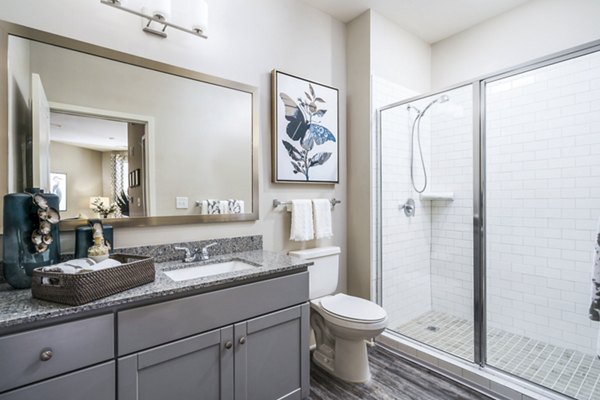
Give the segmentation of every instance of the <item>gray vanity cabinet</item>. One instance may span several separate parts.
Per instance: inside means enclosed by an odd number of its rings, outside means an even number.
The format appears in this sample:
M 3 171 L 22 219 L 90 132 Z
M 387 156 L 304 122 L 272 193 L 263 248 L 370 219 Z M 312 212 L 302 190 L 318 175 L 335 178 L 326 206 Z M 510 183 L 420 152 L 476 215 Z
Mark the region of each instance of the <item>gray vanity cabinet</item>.
M 118 359 L 118 400 L 162 400 L 166 399 L 187 400 L 197 399 L 208 400 L 253 400 L 300 399 L 308 397 L 309 385 L 308 344 L 309 326 L 309 306 L 305 303 L 242 322 L 173 342 Z
M 233 342 L 233 327 L 229 326 L 181 340 L 129 356 L 120 358 L 118 362 L 118 399 L 123 400 L 162 400 L 166 399 L 183 400 L 199 399 L 208 400 L 233 400 L 234 355 Z
M 35 399 L 56 400 L 115 400 L 114 327 L 114 317 L 112 313 L 101 316 L 88 318 L 0 337 L 0 400 L 31 400 Z
M 305 304 L 255 318 L 235 325 L 235 400 L 263 400 L 278 399 L 293 400 L 307 398 L 309 394 L 309 331 L 309 304 Z

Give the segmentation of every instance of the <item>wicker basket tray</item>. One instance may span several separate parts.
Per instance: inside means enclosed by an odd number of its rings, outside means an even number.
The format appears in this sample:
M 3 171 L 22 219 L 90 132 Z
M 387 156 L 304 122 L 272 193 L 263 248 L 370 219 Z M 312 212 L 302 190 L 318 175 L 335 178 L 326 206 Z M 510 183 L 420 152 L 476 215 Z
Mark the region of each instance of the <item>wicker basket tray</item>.
M 135 287 L 155 281 L 155 274 L 154 261 L 152 257 L 121 254 L 114 254 L 109 257 L 122 263 L 122 265 L 97 271 L 78 274 L 68 274 L 56 272 L 43 272 L 39 269 L 34 269 L 32 275 L 32 294 L 34 298 L 70 305 L 80 305 L 127 290 Z M 41 282 L 51 282 L 44 284 Z

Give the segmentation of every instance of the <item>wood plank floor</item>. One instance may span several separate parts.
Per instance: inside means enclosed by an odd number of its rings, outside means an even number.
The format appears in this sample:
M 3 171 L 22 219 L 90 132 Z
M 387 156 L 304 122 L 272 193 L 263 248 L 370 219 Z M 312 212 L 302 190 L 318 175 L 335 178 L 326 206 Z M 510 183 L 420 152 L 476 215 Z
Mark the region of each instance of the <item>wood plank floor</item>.
M 365 384 L 350 384 L 337 379 L 315 365 L 311 363 L 311 393 L 310 400 L 453 400 L 490 400 L 491 398 L 455 382 L 427 369 L 400 357 L 380 347 L 376 347 L 369 350 L 369 354 L 372 377 L 371 381 Z

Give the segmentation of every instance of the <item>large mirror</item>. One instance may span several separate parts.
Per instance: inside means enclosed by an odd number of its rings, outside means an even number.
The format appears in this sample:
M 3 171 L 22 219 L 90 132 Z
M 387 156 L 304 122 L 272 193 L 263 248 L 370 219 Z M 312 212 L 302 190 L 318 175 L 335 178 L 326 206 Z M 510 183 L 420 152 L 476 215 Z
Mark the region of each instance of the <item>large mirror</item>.
M 144 59 L 12 24 L 2 23 L 7 58 L 8 120 L 7 136 L 8 160 L 7 184 L 9 192 L 18 192 L 27 187 L 39 187 L 59 195 L 63 229 L 71 229 L 91 217 L 106 217 L 112 226 L 138 226 L 206 222 L 254 220 L 258 218 L 257 157 L 258 145 L 257 88 Z

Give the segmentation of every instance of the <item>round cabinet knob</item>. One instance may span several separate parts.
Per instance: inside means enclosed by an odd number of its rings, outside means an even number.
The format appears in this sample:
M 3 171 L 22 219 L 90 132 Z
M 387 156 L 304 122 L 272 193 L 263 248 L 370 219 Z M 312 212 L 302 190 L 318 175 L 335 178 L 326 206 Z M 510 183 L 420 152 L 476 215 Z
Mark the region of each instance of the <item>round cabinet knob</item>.
M 231 341 L 227 341 L 225 344 L 225 348 L 227 349 L 231 349 L 233 347 L 233 343 Z
M 46 361 L 50 360 L 53 356 L 53 351 L 50 349 L 45 349 L 47 350 L 43 350 L 40 354 L 40 360 L 42 361 Z
M 244 345 L 246 342 L 246 337 L 244 336 L 240 338 L 239 341 L 240 345 Z

